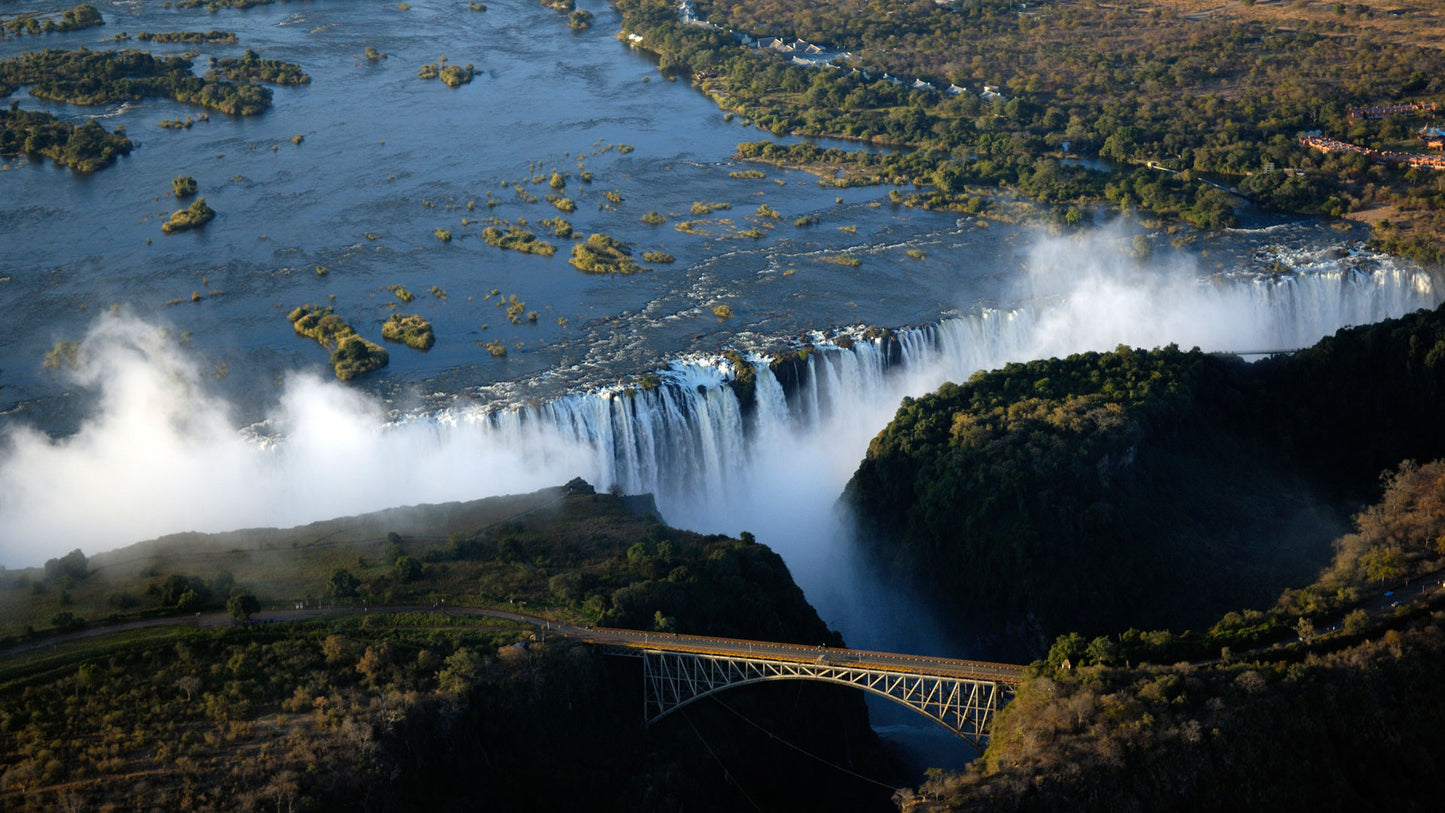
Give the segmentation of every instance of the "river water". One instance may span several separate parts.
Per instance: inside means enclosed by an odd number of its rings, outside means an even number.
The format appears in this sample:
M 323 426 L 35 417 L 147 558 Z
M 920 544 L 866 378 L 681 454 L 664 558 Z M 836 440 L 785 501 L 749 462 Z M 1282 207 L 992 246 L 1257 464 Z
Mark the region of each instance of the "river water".
M 246 50 L 301 64 L 311 84 L 275 90 L 272 110 L 245 120 L 215 114 L 185 130 L 157 126 L 202 111 L 156 98 L 89 109 L 16 95 L 23 107 L 126 127 L 136 151 L 88 178 L 42 160 L 9 160 L 0 174 L 0 297 L 12 327 L 0 334 L 0 408 L 8 441 L 0 455 L 0 564 L 30 566 L 79 545 L 90 552 L 169 532 L 289 524 L 403 504 L 473 498 L 556 485 L 580 474 L 599 486 L 654 491 L 669 522 L 710 533 L 749 530 L 781 552 L 810 599 L 852 645 L 969 655 L 936 636 L 923 611 L 857 570 L 832 504 L 898 399 L 1009 361 L 1129 344 L 1245 351 L 1299 348 L 1337 329 L 1439 303 L 1441 285 L 1421 269 L 1360 249 L 1353 228 L 1250 214 L 1250 228 L 1209 234 L 1152 231 L 1118 216 L 1073 233 L 894 207 L 881 188 L 833 190 L 809 175 L 734 162 L 735 144 L 769 136 L 723 115 L 692 87 L 660 77 L 649 57 L 616 41 L 617 13 L 595 0 L 578 3 L 597 16 L 592 30 L 570 32 L 559 15 L 528 0 L 496 0 L 482 13 L 452 0 L 416 0 L 410 7 L 318 0 L 212 13 L 147 3 L 97 3 L 108 24 L 88 31 L 0 41 L 0 59 L 34 48 L 117 48 L 116 32 L 229 29 L 238 44 L 198 46 L 197 65 Z M 560 214 L 542 198 L 553 170 L 565 173 L 578 233 L 601 232 L 678 260 L 626 277 L 585 276 L 567 264 L 568 240 L 551 259 L 498 250 L 480 239 L 483 217 L 536 222 Z M 380 323 L 397 309 L 431 319 L 438 342 L 427 354 L 392 344 L 390 367 L 344 386 L 331 379 L 324 349 L 293 334 L 285 314 L 305 303 L 331 305 L 366 337 L 380 341 Z M 174 176 L 193 175 L 217 218 L 200 231 L 162 235 Z M 775 378 L 766 361 L 800 337 L 818 349 L 796 380 Z M 739 372 L 717 352 L 742 351 L 759 374 L 755 398 L 741 402 L 725 382 Z M 455 90 L 416 72 L 442 58 L 477 68 L 475 81 Z M 57 342 L 86 340 L 80 371 L 49 370 L 41 363 Z M 675 230 L 694 202 L 729 202 L 696 236 Z M 537 323 L 510 324 L 494 291 L 523 300 Z M 897 346 L 866 336 L 863 324 L 899 329 Z M 662 386 L 640 391 L 626 385 L 660 370 Z M 1135 258 L 1132 237 L 1145 233 L 1153 253 Z M 670 219 L 656 227 L 639 219 L 653 209 Z M 403 286 L 417 297 L 406 305 L 387 287 Z M 764 179 L 731 178 L 740 169 L 763 169 Z M 782 214 L 777 221 L 755 216 L 762 203 Z M 155 53 L 180 53 L 189 46 L 149 45 Z M 481 344 L 497 341 L 508 351 L 496 358 Z

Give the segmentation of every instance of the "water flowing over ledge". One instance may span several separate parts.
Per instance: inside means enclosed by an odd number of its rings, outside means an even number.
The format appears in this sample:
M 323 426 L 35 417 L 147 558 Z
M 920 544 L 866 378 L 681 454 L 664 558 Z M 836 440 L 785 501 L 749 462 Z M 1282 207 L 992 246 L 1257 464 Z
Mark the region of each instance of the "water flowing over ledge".
M 79 545 L 92 552 L 168 533 L 287 526 L 401 505 L 444 502 L 535 490 L 582 476 L 599 487 L 653 493 L 667 522 L 706 533 L 752 532 L 781 553 L 812 601 L 834 585 L 845 552 L 833 508 L 840 491 L 904 396 L 917 396 L 1006 363 L 1130 344 L 1242 351 L 1304 347 L 1345 325 L 1369 323 L 1440 303 L 1444 289 L 1430 274 L 1373 254 L 1365 264 L 1338 255 L 1301 274 L 1209 278 L 1128 270 L 1094 273 L 1069 271 L 1066 286 L 1038 284 L 1027 305 L 1007 309 L 979 307 L 928 325 L 887 330 L 855 327 L 796 337 L 784 352 L 687 355 L 632 385 L 583 389 L 545 400 L 465 405 L 388 417 L 383 404 L 352 388 L 305 373 L 289 377 L 267 421 L 238 432 L 230 404 L 210 393 L 204 371 L 159 328 L 119 317 L 101 320 L 83 346 L 89 359 L 75 384 L 98 394 L 95 410 L 75 434 L 59 438 L 23 428 L 10 432 L 0 453 L 0 564 L 36 564 Z
M 587 476 L 602 487 L 653 493 L 666 516 L 709 529 L 736 528 L 740 508 L 756 503 L 760 466 L 810 469 L 807 459 L 821 464 L 807 476 L 842 483 L 852 468 L 825 470 L 839 449 L 849 449 L 844 466 L 856 466 L 870 437 L 884 426 L 900 399 L 1011 362 L 1126 344 L 1148 347 L 1171 343 L 1214 351 L 1241 352 L 1302 348 L 1345 326 L 1370 323 L 1440 303 L 1442 286 L 1430 273 L 1389 263 L 1368 272 L 1336 263 L 1293 275 L 1206 279 L 1190 285 L 1132 291 L 1116 282 L 1076 289 L 1070 298 L 1009 310 L 984 308 L 926 326 L 887 330 L 855 328 L 798 339 L 795 351 L 782 355 L 720 355 L 679 357 L 644 386 L 604 388 L 518 406 L 456 409 L 408 420 L 435 422 L 440 435 L 479 433 L 490 443 L 520 450 L 586 450 Z M 1122 313 L 1098 306 L 1117 299 Z

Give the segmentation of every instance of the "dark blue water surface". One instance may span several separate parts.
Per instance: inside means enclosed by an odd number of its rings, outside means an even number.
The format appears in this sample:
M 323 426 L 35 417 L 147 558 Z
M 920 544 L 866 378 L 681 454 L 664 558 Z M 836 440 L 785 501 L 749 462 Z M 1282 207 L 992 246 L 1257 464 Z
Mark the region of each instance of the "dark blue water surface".
M 274 107 L 259 117 L 216 115 L 185 130 L 162 129 L 158 122 L 200 115 L 200 109 L 157 98 L 93 108 L 45 102 L 17 92 L 22 107 L 126 128 L 137 149 L 117 165 L 87 177 L 41 159 L 11 161 L 0 177 L 0 297 L 13 326 L 0 337 L 0 400 L 11 406 L 64 390 L 39 364 L 57 341 L 79 339 L 98 312 L 117 307 L 170 327 L 207 366 L 222 365 L 232 397 L 264 399 L 277 377 L 290 369 L 325 365 L 324 350 L 292 335 L 285 314 L 302 303 L 328 304 L 374 341 L 394 305 L 433 320 L 438 343 L 427 355 L 394 346 L 390 367 L 361 385 L 384 391 L 415 384 L 452 391 L 557 370 L 568 386 L 654 368 L 673 352 L 729 346 L 740 332 L 757 340 L 837 323 L 901 324 L 935 319 L 941 311 L 994 294 L 989 277 L 1015 266 L 1013 229 L 960 227 L 955 218 L 892 207 L 879 189 L 833 190 L 807 174 L 771 170 L 763 180 L 730 179 L 735 145 L 767 134 L 724 118 L 712 102 L 691 87 L 661 78 L 648 56 L 617 41 L 618 15 L 602 3 L 583 3 L 598 16 L 592 29 L 574 34 L 559 15 L 528 0 L 502 0 L 480 14 L 461 2 L 419 1 L 410 6 L 296 1 L 238 11 L 168 10 L 159 3 L 98 4 L 108 24 L 85 31 L 0 41 L 0 58 L 37 48 L 144 48 L 163 55 L 195 48 L 198 73 L 212 56 L 238 56 L 246 49 L 299 64 L 313 79 L 307 87 L 274 89 Z M 582 236 L 598 230 L 678 260 L 629 277 L 588 277 L 566 264 L 571 241 L 553 239 L 559 253 L 549 259 L 491 248 L 480 239 L 483 218 L 542 220 L 561 214 L 542 199 L 552 170 L 564 172 L 578 212 L 566 216 Z M 177 206 L 169 181 L 191 174 L 218 217 L 201 231 L 163 236 L 159 226 Z M 238 44 L 193 46 L 110 41 L 117 32 L 234 30 Z M 681 234 L 674 227 L 695 201 L 732 203 L 710 238 Z M 476 67 L 476 80 L 458 89 L 417 77 L 419 67 L 442 58 Z M 516 296 L 540 314 L 536 324 L 511 325 L 488 293 Z M 736 236 L 763 202 L 783 215 L 761 240 Z M 857 270 L 818 260 L 842 249 L 865 261 Z M 418 296 L 410 306 L 398 302 L 388 285 L 402 285 Z M 509 349 L 497 360 L 478 344 L 497 340 Z M 649 209 L 670 216 L 661 227 L 640 222 Z M 791 221 L 807 213 L 820 218 L 817 226 L 797 229 Z M 922 263 L 903 255 L 913 245 L 931 252 Z M 728 303 L 735 317 L 721 322 L 710 310 Z M 539 201 L 525 204 L 512 186 L 519 183 Z M 623 203 L 608 207 L 605 191 L 619 191 Z M 591 185 L 579 181 L 579 162 L 594 175 Z M 369 63 L 367 46 L 388 56 Z M 962 250 L 968 264 L 946 261 Z

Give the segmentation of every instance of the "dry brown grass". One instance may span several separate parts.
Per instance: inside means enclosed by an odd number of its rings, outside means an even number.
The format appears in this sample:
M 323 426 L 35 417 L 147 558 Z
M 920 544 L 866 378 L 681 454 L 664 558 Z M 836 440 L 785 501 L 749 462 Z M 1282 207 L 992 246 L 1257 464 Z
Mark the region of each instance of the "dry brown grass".
M 1388 37 L 1395 42 L 1445 50 L 1445 0 L 1363 0 L 1345 3 L 1345 15 L 1335 14 L 1335 2 L 1323 0 L 1265 0 L 1248 6 L 1235 0 L 1156 0 L 1149 7 L 1161 8 L 1165 13 L 1184 18 L 1219 17 L 1270 24 L 1285 28 L 1296 28 L 1308 23 L 1326 23 L 1341 26 L 1344 32 L 1374 32 Z M 1358 6 L 1367 7 L 1368 13 L 1356 15 L 1352 11 Z

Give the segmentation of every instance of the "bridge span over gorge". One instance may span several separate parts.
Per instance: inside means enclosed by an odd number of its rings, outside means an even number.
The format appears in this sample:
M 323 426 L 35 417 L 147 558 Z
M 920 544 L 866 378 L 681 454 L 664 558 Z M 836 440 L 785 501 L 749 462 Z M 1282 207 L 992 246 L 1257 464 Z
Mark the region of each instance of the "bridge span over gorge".
M 807 680 L 846 685 L 886 697 L 932 719 L 979 747 L 997 711 L 1008 701 L 1022 678 L 1023 666 L 850 649 L 605 628 L 585 628 L 542 621 L 544 632 L 584 642 L 612 653 L 643 659 L 645 720 L 649 725 L 693 702 L 733 687 L 778 680 Z
M 643 662 L 644 718 L 648 725 L 693 702 L 734 687 L 776 680 L 810 680 L 850 686 L 886 697 L 932 719 L 979 747 L 997 711 L 1005 705 L 1022 679 L 1023 666 L 850 649 L 572 625 L 525 613 L 476 607 L 437 605 L 409 606 L 302 608 L 263 611 L 252 615 L 252 623 L 289 622 L 339 613 L 444 612 L 448 614 L 505 619 L 537 628 L 543 637 L 556 636 L 585 643 L 608 653 L 640 658 Z M 214 627 L 234 623 L 226 613 L 210 613 L 104 625 L 0 649 L 0 657 L 124 629 L 183 624 Z

